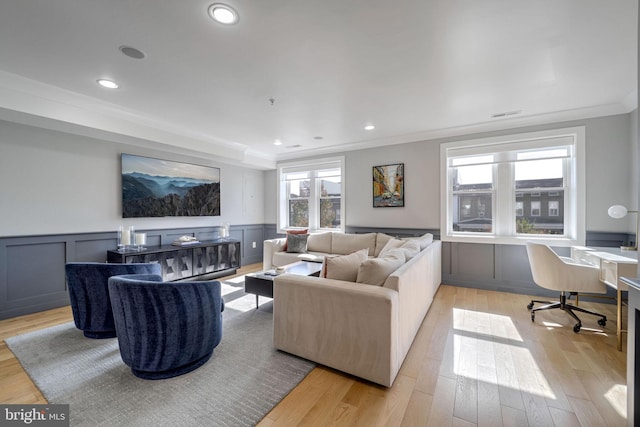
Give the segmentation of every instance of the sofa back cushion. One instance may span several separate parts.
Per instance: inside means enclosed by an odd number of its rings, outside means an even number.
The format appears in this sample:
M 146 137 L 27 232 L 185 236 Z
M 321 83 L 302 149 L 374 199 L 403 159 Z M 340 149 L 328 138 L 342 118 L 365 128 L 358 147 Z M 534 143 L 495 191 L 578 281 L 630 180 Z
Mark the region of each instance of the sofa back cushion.
M 378 286 L 382 286 L 385 282 L 388 276 L 403 265 L 405 262 L 405 258 L 403 252 L 399 249 L 395 249 L 388 251 L 385 257 L 373 258 L 363 261 L 360 265 L 357 272 L 356 282 L 361 283 Z
M 311 234 L 309 237 L 307 243 L 307 250 L 311 252 L 331 253 L 332 237 L 333 232 L 323 232 L 325 233 Z
M 344 255 L 353 253 L 362 249 L 368 249 L 372 256 L 375 250 L 376 238 L 376 233 L 355 234 L 337 233 L 333 233 L 331 247 L 331 253 Z
M 321 273 L 321 277 L 325 277 L 329 279 L 343 280 L 346 281 L 355 282 L 358 274 L 358 269 L 361 263 L 367 259 L 368 249 L 365 248 L 348 255 L 336 256 L 329 256 L 325 257 Z

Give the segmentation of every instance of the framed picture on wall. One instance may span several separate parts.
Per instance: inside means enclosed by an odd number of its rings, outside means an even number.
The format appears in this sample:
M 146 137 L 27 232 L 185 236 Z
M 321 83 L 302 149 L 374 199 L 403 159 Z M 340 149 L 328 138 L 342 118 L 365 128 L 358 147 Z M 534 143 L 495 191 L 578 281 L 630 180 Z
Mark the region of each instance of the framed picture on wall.
M 126 154 L 121 155 L 122 171 L 122 218 L 145 217 L 194 216 L 220 216 L 220 169 L 216 168 Z
M 404 190 L 404 163 L 373 166 L 373 207 L 405 207 Z

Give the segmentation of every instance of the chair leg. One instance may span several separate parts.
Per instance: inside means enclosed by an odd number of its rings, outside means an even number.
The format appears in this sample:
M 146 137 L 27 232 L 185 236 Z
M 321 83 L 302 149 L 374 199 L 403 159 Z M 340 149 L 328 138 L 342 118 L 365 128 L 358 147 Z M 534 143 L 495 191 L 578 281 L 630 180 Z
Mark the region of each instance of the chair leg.
M 534 305 L 534 303 L 549 304 L 553 304 L 554 302 L 550 301 L 536 300 L 531 300 L 531 301 L 527 306 L 527 307 L 530 311 L 533 307 Z
M 598 324 L 603 327 L 606 326 L 606 316 L 599 313 L 576 306 L 567 303 L 567 296 L 565 292 L 561 292 L 560 301 L 555 303 L 549 303 L 546 305 L 533 309 L 532 309 L 534 301 L 544 303 L 545 301 L 532 300 L 528 307 L 531 311 L 531 318 L 533 322 L 535 319 L 535 312 L 538 311 L 559 308 L 568 313 L 577 323 L 575 324 L 573 329 L 576 333 L 580 331 L 582 325 L 579 317 L 574 312 L 574 310 L 580 312 L 593 315 L 600 317 Z

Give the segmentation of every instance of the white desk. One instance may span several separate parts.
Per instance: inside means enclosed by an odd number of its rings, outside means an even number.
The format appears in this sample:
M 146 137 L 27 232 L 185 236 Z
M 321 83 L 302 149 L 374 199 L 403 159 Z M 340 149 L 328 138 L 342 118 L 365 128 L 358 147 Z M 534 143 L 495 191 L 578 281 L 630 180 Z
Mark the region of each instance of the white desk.
M 600 268 L 600 280 L 608 286 L 616 290 L 617 318 L 616 324 L 617 346 L 618 350 L 622 351 L 622 333 L 626 333 L 627 329 L 622 329 L 622 292 L 628 291 L 628 285 L 619 279 L 623 276 L 630 277 L 637 277 L 637 251 L 623 251 L 618 248 L 604 248 L 575 246 L 571 248 L 571 258 L 580 263 L 593 265 Z

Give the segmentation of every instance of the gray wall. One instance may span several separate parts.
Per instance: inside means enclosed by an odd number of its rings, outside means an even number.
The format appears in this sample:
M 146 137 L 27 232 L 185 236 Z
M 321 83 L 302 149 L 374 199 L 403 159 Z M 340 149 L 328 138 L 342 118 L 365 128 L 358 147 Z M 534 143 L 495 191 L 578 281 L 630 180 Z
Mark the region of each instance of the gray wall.
M 346 226 L 399 227 L 423 229 L 440 228 L 440 143 L 576 126 L 586 126 L 586 208 L 586 228 L 590 231 L 634 231 L 634 217 L 627 220 L 614 220 L 607 216 L 607 208 L 614 204 L 622 204 L 633 210 L 636 206 L 637 170 L 635 162 L 637 145 L 633 128 L 638 117 L 635 113 L 490 132 L 361 150 L 345 152 L 346 162 Z M 371 198 L 372 166 L 399 162 L 405 164 L 405 208 L 373 208 Z M 265 200 L 270 201 L 265 206 L 265 223 L 276 223 L 276 175 L 273 171 L 265 174 Z
M 167 228 L 216 226 L 226 221 L 232 224 L 264 224 L 264 172 L 210 161 L 194 157 L 184 156 L 124 144 L 8 122 L 0 120 L 0 219 L 0 236 L 10 236 L 106 231 L 117 229 L 118 225 L 133 225 L 139 228 Z M 220 217 L 153 218 L 121 219 L 121 175 L 120 156 L 122 152 L 164 159 L 217 167 L 221 168 L 221 213 Z

